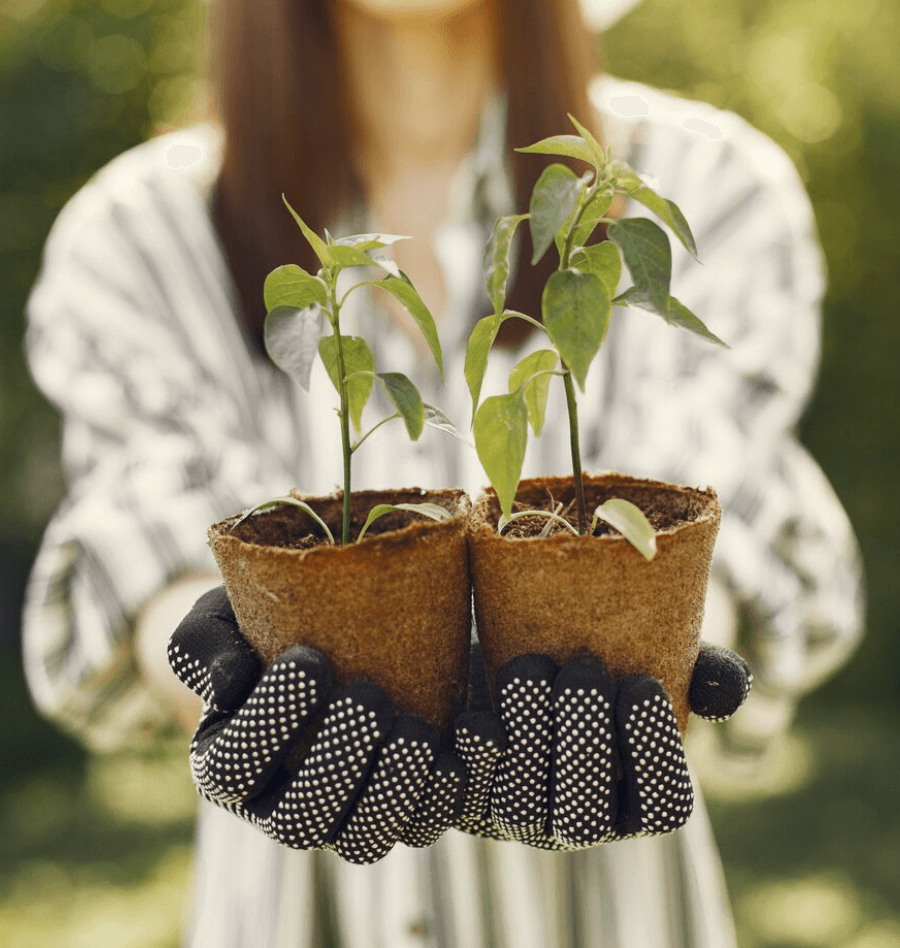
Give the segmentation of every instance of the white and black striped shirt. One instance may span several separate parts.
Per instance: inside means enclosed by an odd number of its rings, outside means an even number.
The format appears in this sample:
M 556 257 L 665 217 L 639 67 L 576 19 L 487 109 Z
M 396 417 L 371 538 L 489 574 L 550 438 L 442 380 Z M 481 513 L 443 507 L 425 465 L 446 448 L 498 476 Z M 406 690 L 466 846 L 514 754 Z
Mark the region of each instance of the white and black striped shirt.
M 63 413 L 68 496 L 48 528 L 31 578 L 24 619 L 24 666 L 36 704 L 97 749 L 119 746 L 167 725 L 170 718 L 139 677 L 131 640 L 135 615 L 180 574 L 214 567 L 205 541 L 208 524 L 295 485 L 309 493 L 330 493 L 338 477 L 340 444 L 329 422 L 333 390 L 318 365 L 307 396 L 249 348 L 207 202 L 221 152 L 218 132 L 205 126 L 153 139 L 112 161 L 69 202 L 53 228 L 29 306 L 28 353 L 35 379 Z M 603 77 L 591 88 L 613 150 L 650 175 L 691 221 L 703 267 L 673 244 L 673 291 L 733 348 L 722 351 L 638 311 L 618 311 L 580 407 L 586 470 L 611 470 L 716 488 L 725 511 L 713 571 L 752 620 L 755 679 L 764 692 L 792 701 L 840 665 L 859 637 L 862 607 L 858 550 L 844 512 L 818 467 L 796 440 L 793 428 L 807 401 L 818 361 L 823 268 L 809 203 L 792 165 L 776 145 L 734 115 L 640 86 Z M 221 810 L 201 808 L 194 946 L 324 946 L 323 917 L 331 918 L 340 948 L 426 946 L 729 948 L 734 938 L 716 854 L 702 802 L 686 828 L 668 837 L 618 843 L 571 855 L 550 854 L 451 833 L 424 853 L 399 847 L 375 867 L 352 867 L 330 856 L 284 850 Z M 487 219 L 509 211 L 509 182 L 499 153 L 503 109 L 488 108 L 479 144 L 457 174 L 452 214 L 435 243 L 449 295 L 441 323 L 448 388 L 425 376 L 428 396 L 465 429 L 470 405 L 462 371 L 463 343 L 482 298 L 480 263 Z M 385 426 L 356 457 L 355 487 L 462 486 L 474 492 L 485 482 L 474 451 L 434 431 L 410 445 L 400 427 Z M 375 338 L 378 364 L 423 380 L 423 370 L 406 338 L 381 322 Z M 525 474 L 565 473 L 566 425 L 530 445 Z M 484 392 L 500 392 L 517 353 L 494 359 Z M 374 308 L 360 304 L 346 318 L 371 340 Z M 562 397 L 553 394 L 547 418 L 563 418 Z

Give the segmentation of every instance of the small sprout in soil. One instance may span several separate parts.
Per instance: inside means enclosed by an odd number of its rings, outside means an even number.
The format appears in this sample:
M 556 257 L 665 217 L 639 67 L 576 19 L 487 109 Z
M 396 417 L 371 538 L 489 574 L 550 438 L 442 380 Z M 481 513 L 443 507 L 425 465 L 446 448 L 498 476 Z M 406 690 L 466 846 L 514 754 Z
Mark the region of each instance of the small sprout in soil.
M 287 207 L 320 262 L 320 269 L 314 275 L 291 263 L 269 273 L 264 290 L 266 308 L 265 345 L 271 360 L 307 392 L 314 359 L 319 356 L 338 394 L 343 466 L 343 511 L 341 537 L 342 546 L 350 542 L 352 456 L 376 429 L 395 419 L 401 419 L 411 440 L 418 440 L 425 425 L 459 436 L 451 422 L 439 408 L 424 403 L 416 386 L 402 373 L 377 371 L 372 352 L 364 338 L 341 334 L 341 310 L 350 294 L 365 286 L 381 289 L 395 297 L 416 323 L 443 378 L 442 352 L 434 319 L 406 274 L 380 252 L 405 237 L 383 234 L 362 234 L 334 239 L 326 230 L 324 239 L 312 231 L 284 198 Z M 375 384 L 380 384 L 396 411 L 364 431 L 362 417 Z M 437 515 L 434 504 L 403 504 L 395 506 L 382 505 L 372 512 L 357 539 L 361 539 L 376 517 L 395 509 L 417 512 L 433 519 L 447 519 L 450 515 L 445 509 Z M 346 268 L 363 266 L 381 271 L 379 277 L 355 283 L 339 298 L 337 286 L 340 273 Z M 244 514 L 231 529 L 251 515 L 279 504 L 292 504 L 303 509 L 322 526 L 331 543 L 336 542 L 325 524 L 306 503 L 290 497 L 263 502 Z
M 578 135 L 558 135 L 516 150 L 579 159 L 592 167 L 579 177 L 568 166 L 554 162 L 544 170 L 532 191 L 529 212 L 497 219 L 484 253 L 484 275 L 493 313 L 476 323 L 468 343 L 464 370 L 473 403 L 472 426 L 478 455 L 499 500 L 502 512 L 500 530 L 525 512 L 511 513 L 527 446 L 529 426 L 538 437 L 544 425 L 550 379 L 561 376 L 565 390 L 579 534 L 591 533 L 599 517 L 621 532 L 649 561 L 655 554 L 655 535 L 643 512 L 621 498 L 596 508 L 590 530 L 583 489 L 576 388 L 584 393 L 587 372 L 605 340 L 613 306 L 639 307 L 656 314 L 670 325 L 687 330 L 712 343 L 728 348 L 699 318 L 670 293 L 672 261 L 669 237 L 659 225 L 646 218 L 611 217 L 609 211 L 618 194 L 644 205 L 671 230 L 695 260 L 698 253 L 688 224 L 678 206 L 654 192 L 632 168 L 611 156 L 588 130 L 570 116 Z M 543 288 L 540 319 L 505 308 L 510 252 L 517 227 L 525 220 L 529 221 L 535 265 L 554 244 L 559 262 Z M 480 399 L 491 347 L 504 320 L 521 317 L 547 336 L 548 347 L 528 354 L 510 373 L 507 393 Z M 624 261 L 635 285 L 616 295 Z M 588 243 L 599 227 L 606 227 L 606 241 Z M 542 516 L 559 517 L 544 510 Z

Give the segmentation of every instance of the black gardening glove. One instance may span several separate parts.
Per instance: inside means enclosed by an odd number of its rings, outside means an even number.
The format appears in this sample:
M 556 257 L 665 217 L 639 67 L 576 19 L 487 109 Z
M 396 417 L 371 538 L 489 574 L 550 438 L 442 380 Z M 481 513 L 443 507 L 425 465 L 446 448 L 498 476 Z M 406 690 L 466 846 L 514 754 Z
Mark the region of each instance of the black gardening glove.
M 469 771 L 466 802 L 456 827 L 477 835 L 520 841 L 542 849 L 573 850 L 623 838 L 667 833 L 682 827 L 692 813 L 693 793 L 678 726 L 668 697 L 657 679 L 638 675 L 615 683 L 601 663 L 587 658 L 573 661 L 561 667 L 544 655 L 523 655 L 508 662 L 496 673 L 495 702 L 500 717 L 488 710 L 472 711 L 456 721 L 454 745 Z M 692 712 L 713 720 L 725 720 L 746 698 L 753 677 L 742 658 L 724 649 L 702 647 L 696 664 L 688 698 Z
M 296 849 L 331 849 L 352 863 L 371 863 L 383 857 L 399 841 L 412 846 L 429 846 L 452 824 L 462 806 L 466 772 L 459 758 L 441 744 L 439 731 L 418 716 L 396 714 L 386 693 L 372 682 L 355 682 L 333 691 L 331 667 L 320 653 L 305 647 L 290 648 L 266 670 L 241 634 L 223 586 L 203 595 L 175 631 L 169 646 L 169 661 L 178 677 L 204 700 L 204 713 L 189 749 L 193 781 L 201 795 L 259 828 L 275 841 Z M 288 757 L 302 739 L 309 744 L 298 766 L 287 766 Z

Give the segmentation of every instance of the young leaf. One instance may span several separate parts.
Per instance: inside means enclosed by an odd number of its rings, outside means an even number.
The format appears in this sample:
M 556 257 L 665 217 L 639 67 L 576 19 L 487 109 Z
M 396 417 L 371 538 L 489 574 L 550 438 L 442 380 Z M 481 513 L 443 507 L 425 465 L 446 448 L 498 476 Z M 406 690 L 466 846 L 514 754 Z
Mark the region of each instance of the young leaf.
M 229 532 L 233 532 L 239 525 L 253 515 L 269 508 L 281 505 L 294 506 L 303 510 L 321 526 L 331 544 L 335 545 L 334 537 L 326 522 L 305 502 L 289 495 L 263 502 L 244 512 L 229 528 Z
M 400 278 L 391 276 L 371 284 L 385 290 L 393 295 L 413 317 L 428 345 L 442 378 L 443 370 L 441 347 L 435 323 L 431 313 L 407 277 L 401 272 Z
M 619 531 L 632 546 L 648 560 L 652 560 L 657 553 L 655 531 L 640 509 L 628 501 L 618 498 L 612 498 L 596 508 L 591 526 L 591 533 L 595 527 L 598 519 L 602 519 Z
M 618 189 L 623 190 L 629 194 L 639 188 L 644 187 L 644 183 L 638 174 L 626 163 L 620 160 L 615 160 L 611 162 L 609 170 L 614 186 Z
M 567 269 L 553 273 L 545 286 L 542 297 L 543 321 L 554 345 L 582 391 L 589 367 L 602 343 L 608 327 L 611 311 L 610 295 L 601 280 L 593 274 Z
M 333 261 L 341 267 L 368 267 L 377 266 L 391 274 L 395 274 L 399 272 L 395 263 L 389 260 L 382 255 L 372 256 L 356 247 L 341 245 L 337 243 L 328 248 L 329 255 Z
M 671 325 L 682 328 L 726 349 L 730 349 L 730 346 L 710 331 L 699 318 L 675 297 L 670 295 L 668 301 L 666 314 L 663 318 Z M 636 286 L 632 286 L 613 300 L 613 305 L 630 305 L 654 312 L 653 308 L 648 304 L 645 294 Z
M 592 162 L 599 170 L 605 167 L 607 163 L 607 157 L 604 149 L 590 131 L 579 123 L 570 113 L 569 119 L 589 147 L 593 158 Z
M 470 447 L 472 446 L 460 433 L 447 416 L 438 408 L 427 403 L 423 403 L 424 415 L 424 424 L 437 430 L 442 431 L 456 438 Z
M 643 186 L 631 192 L 629 196 L 642 204 L 655 213 L 675 234 L 693 258 L 699 262 L 696 245 L 690 228 L 683 214 L 675 203 L 662 197 L 650 188 Z
M 368 401 L 374 382 L 374 358 L 368 345 L 361 337 L 345 336 L 341 335 L 341 346 L 343 351 L 346 387 L 350 418 L 358 435 L 361 431 L 361 421 L 363 409 Z M 340 384 L 337 345 L 334 335 L 322 336 L 319 345 L 319 353 L 336 390 L 340 391 Z
M 566 166 L 555 163 L 546 168 L 535 185 L 531 196 L 529 224 L 532 238 L 533 250 L 532 264 L 536 264 L 542 258 L 553 242 L 554 236 L 559 229 L 568 219 L 576 206 L 583 181 L 579 178 Z
M 422 433 L 424 421 L 424 407 L 419 392 L 407 376 L 400 373 L 376 373 L 377 378 L 381 381 L 388 396 L 402 416 L 411 440 L 416 441 Z
M 316 234 L 310 229 L 288 202 L 285 195 L 281 194 L 284 203 L 300 228 L 305 237 L 317 256 L 323 267 L 328 267 L 332 262 L 329 252 L 329 246 Z
M 417 513 L 439 522 L 450 519 L 452 515 L 449 511 L 439 505 L 430 503 L 412 504 L 401 503 L 396 505 L 386 504 L 378 505 L 371 510 L 366 521 L 357 538 L 357 542 L 361 541 L 371 524 L 380 517 L 395 511 L 405 511 Z
M 476 413 L 473 426 L 477 453 L 485 471 L 498 496 L 502 511 L 505 515 L 510 516 L 524 460 L 528 434 L 528 418 L 527 409 L 520 392 L 516 391 L 505 395 L 493 396 L 486 399 Z
M 515 152 L 542 154 L 574 158 L 597 166 L 596 157 L 590 145 L 582 138 L 572 135 L 558 135 L 546 138 L 529 146 L 516 148 Z
M 478 405 L 489 353 L 502 321 L 498 316 L 487 316 L 479 320 L 475 325 L 468 341 L 465 360 L 464 373 L 472 399 L 472 416 L 473 422 Z
M 543 425 L 551 375 L 547 374 L 538 374 L 552 372 L 557 367 L 558 355 L 554 350 L 544 349 L 533 352 L 521 360 L 512 370 L 509 377 L 509 389 L 512 393 L 524 385 L 523 394 L 528 414 L 528 419 L 536 437 L 540 435 Z
M 592 273 L 599 278 L 604 285 L 611 298 L 614 296 L 621 276 L 621 258 L 617 247 L 610 241 L 605 241 L 601 243 L 580 248 L 570 257 L 570 263 L 572 268 Z
M 389 246 L 399 241 L 410 239 L 406 236 L 375 233 L 368 233 L 348 236 L 336 239 L 333 245 L 351 247 L 364 252 Z
M 671 275 L 671 250 L 668 238 L 663 230 L 653 222 L 644 218 L 618 220 L 610 225 L 608 231 L 609 238 L 620 248 L 635 284 L 645 296 L 648 306 L 660 315 L 666 315 Z
M 312 364 L 315 358 L 318 343 L 324 327 L 324 315 L 320 306 L 314 304 L 304 309 L 296 309 L 289 307 L 277 307 L 268 313 L 264 327 L 264 344 L 269 356 L 275 364 L 305 390 L 309 392 L 309 383 Z
M 316 304 L 323 308 L 327 307 L 327 290 L 322 280 L 309 274 L 300 267 L 290 264 L 278 268 L 269 273 L 265 281 L 264 290 L 264 300 L 267 311 L 271 311 L 279 307 L 285 307 L 301 310 Z
M 496 315 L 500 314 L 504 307 L 509 270 L 509 260 L 510 250 L 515 231 L 519 223 L 527 218 L 527 214 L 497 218 L 490 238 L 485 246 L 483 265 L 487 290 Z
M 582 214 L 573 238 L 573 247 L 579 247 L 584 245 L 596 228 L 601 219 L 608 211 L 613 199 L 614 194 L 605 189 L 597 192 L 586 206 Z

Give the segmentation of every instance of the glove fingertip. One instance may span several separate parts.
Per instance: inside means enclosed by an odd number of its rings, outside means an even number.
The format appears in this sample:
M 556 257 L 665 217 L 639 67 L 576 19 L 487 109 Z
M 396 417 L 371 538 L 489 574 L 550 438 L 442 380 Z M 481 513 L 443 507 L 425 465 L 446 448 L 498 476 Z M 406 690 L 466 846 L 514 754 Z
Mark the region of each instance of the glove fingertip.
M 745 701 L 752 687 L 753 677 L 749 665 L 741 656 L 730 650 L 713 646 L 703 646 L 699 653 L 690 684 L 688 698 L 691 712 L 709 721 L 724 721 L 731 717 Z

